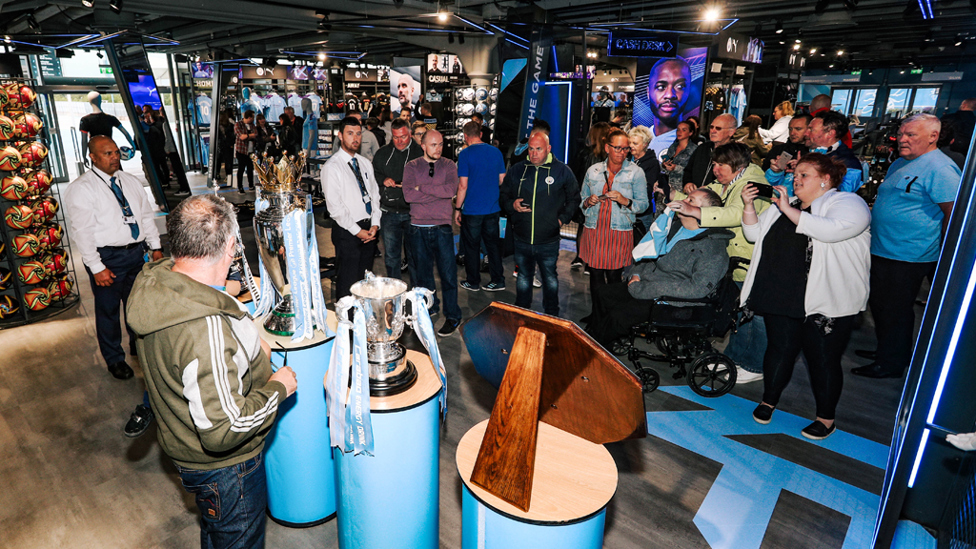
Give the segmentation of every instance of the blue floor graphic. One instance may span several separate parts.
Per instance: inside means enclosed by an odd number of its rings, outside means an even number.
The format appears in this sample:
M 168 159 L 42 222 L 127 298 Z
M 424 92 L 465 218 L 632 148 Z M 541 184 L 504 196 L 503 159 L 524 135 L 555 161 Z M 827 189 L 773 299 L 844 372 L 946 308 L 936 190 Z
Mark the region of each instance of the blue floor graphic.
M 787 490 L 851 517 L 843 549 L 862 549 L 870 546 L 880 500 L 879 496 L 727 438 L 728 435 L 759 435 L 781 433 L 830 450 L 884 470 L 889 447 L 838 430 L 827 439 L 817 442 L 806 440 L 799 433 L 811 420 L 777 410 L 770 425 L 762 425 L 752 421 L 751 415 L 756 403 L 733 395 L 726 395 L 719 398 L 705 398 L 693 393 L 689 387 L 673 386 L 658 389 L 710 408 L 706 411 L 662 412 L 647 412 L 648 433 L 723 464 L 722 470 L 707 494 L 694 520 L 696 525 L 712 549 L 759 549 L 781 490 Z

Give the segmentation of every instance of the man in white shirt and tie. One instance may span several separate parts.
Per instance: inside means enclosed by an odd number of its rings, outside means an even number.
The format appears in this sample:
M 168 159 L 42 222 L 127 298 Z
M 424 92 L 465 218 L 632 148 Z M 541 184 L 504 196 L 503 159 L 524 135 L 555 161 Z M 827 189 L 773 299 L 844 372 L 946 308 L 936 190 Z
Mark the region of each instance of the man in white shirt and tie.
M 346 116 L 339 125 L 341 147 L 335 152 L 322 169 L 321 180 L 329 214 L 333 220 L 331 235 L 336 251 L 337 268 L 336 287 L 336 300 L 349 295 L 352 284 L 363 279 L 367 270 L 372 270 L 381 218 L 380 195 L 371 162 L 357 152 L 362 142 L 363 127 L 356 116 Z
M 144 253 L 151 249 L 153 261 L 162 258 L 160 237 L 154 221 L 154 213 L 141 183 L 136 177 L 121 170 L 120 150 L 111 138 L 97 135 L 90 140 L 89 148 L 93 168 L 70 183 L 63 196 L 63 204 L 66 210 L 69 235 L 76 250 L 80 253 L 90 279 L 95 302 L 96 332 L 99 348 L 111 374 L 118 379 L 130 379 L 134 373 L 125 360 L 120 322 L 120 307 L 127 302 L 134 279 L 145 263 Z M 126 326 L 130 339 L 130 354 L 134 354 L 135 335 Z

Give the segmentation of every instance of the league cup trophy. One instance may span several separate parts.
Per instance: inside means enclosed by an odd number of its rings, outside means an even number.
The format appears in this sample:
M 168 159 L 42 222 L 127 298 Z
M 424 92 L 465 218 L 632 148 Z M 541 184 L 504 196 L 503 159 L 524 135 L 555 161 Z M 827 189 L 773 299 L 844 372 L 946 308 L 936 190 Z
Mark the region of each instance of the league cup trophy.
M 255 206 L 256 213 L 253 221 L 254 233 L 261 262 L 261 299 L 257 314 L 270 313 L 264 323 L 265 329 L 271 334 L 299 339 L 310 337 L 312 328 L 324 329 L 325 312 L 318 272 L 318 252 L 314 232 L 314 224 L 309 196 L 296 186 L 306 161 L 304 152 L 295 157 L 284 157 L 276 164 L 266 156 L 252 155 L 255 171 L 261 183 Z
M 365 279 L 354 284 L 351 288 L 351 293 L 358 300 L 365 317 L 370 394 L 374 396 L 385 396 L 399 393 L 407 389 L 416 381 L 417 373 L 414 364 L 405 359 L 406 350 L 397 341 L 402 334 L 405 324 L 413 319 L 406 315 L 404 305 L 407 299 L 407 285 L 401 280 L 376 276 L 367 271 Z

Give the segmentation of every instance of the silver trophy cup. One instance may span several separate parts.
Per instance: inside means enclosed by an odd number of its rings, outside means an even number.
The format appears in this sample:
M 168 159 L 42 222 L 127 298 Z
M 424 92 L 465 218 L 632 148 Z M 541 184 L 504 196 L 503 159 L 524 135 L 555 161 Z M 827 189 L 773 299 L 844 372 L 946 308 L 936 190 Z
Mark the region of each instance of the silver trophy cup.
M 283 221 L 286 215 L 296 210 L 305 211 L 307 196 L 304 192 L 297 190 L 278 192 L 267 192 L 262 186 L 261 197 L 269 202 L 269 206 L 257 214 L 253 221 L 255 238 L 265 269 L 276 292 L 282 297 L 281 301 L 268 316 L 264 323 L 265 329 L 270 333 L 281 336 L 292 336 L 296 329 L 286 257 L 285 240 Z M 306 234 L 301 236 L 307 241 L 310 237 L 309 231 L 314 230 L 314 220 L 309 215 L 306 227 Z
M 406 283 L 397 279 L 374 276 L 371 272 L 367 272 L 365 279 L 354 284 L 350 291 L 359 301 L 365 314 L 370 390 L 372 396 L 387 396 L 402 392 L 409 388 L 417 380 L 417 370 L 411 362 L 405 359 L 405 348 L 396 341 L 402 334 L 405 324 L 410 320 L 404 308 L 408 289 Z

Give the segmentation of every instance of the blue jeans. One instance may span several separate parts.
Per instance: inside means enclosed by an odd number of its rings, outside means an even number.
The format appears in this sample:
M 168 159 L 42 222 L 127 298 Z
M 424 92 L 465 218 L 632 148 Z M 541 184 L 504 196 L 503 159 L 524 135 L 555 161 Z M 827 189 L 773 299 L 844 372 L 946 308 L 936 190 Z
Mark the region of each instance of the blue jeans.
M 195 496 L 196 503 L 201 515 L 201 549 L 264 548 L 267 500 L 266 476 L 262 453 L 252 458 L 239 464 L 209 471 L 195 470 L 177 466 L 184 489 Z
M 556 270 L 556 263 L 559 251 L 559 239 L 550 243 L 533 245 L 515 238 L 514 243 L 514 256 L 518 275 L 516 283 L 516 306 L 531 309 L 533 288 L 532 283 L 535 273 L 536 265 L 538 264 L 543 293 L 543 306 L 545 314 L 559 317 L 558 280 Z
M 453 231 L 450 224 L 431 227 L 420 227 L 411 225 L 408 232 L 410 253 L 408 257 L 411 279 L 414 285 L 434 291 L 433 302 L 430 311 L 438 312 L 440 301 L 437 296 L 433 271 L 435 263 L 441 280 L 441 292 L 444 302 L 444 314 L 449 321 L 461 321 L 462 312 L 458 304 L 457 267 L 455 256 Z
M 387 277 L 401 279 L 401 250 L 404 246 L 406 237 L 410 226 L 410 213 L 382 212 L 382 214 L 382 234 L 384 246 L 384 259 Z M 409 257 L 412 252 L 408 239 L 405 246 L 409 264 Z
M 763 373 L 763 362 L 767 344 L 767 335 L 763 317 L 755 314 L 751 321 L 739 327 L 736 333 L 731 336 L 730 341 L 723 353 L 748 372 Z M 742 282 L 735 282 L 741 291 Z
M 483 243 L 485 247 L 489 266 L 490 281 L 504 285 L 502 261 L 499 237 L 499 213 L 483 215 L 468 215 L 462 214 L 461 231 L 461 241 L 465 259 L 466 282 L 480 287 L 480 251 Z

